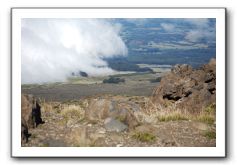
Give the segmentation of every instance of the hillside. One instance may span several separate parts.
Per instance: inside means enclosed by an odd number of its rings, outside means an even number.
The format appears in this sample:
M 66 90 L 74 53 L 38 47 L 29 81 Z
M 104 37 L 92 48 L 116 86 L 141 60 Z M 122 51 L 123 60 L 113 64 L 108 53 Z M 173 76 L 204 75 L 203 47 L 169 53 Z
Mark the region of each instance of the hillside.
M 136 92 L 126 96 L 122 93 L 103 93 L 103 88 L 97 88 L 96 91 L 100 91 L 101 93 L 86 95 L 82 97 L 73 97 L 82 90 L 75 90 L 75 95 L 72 93 L 73 89 L 69 91 L 65 88 L 68 84 L 63 84 L 47 86 L 37 86 L 37 89 L 33 86 L 23 89 L 23 93 L 27 92 L 32 92 L 36 89 L 41 92 L 35 93 L 36 98 L 40 97 L 40 103 L 44 124 L 40 124 L 37 128 L 29 128 L 30 137 L 28 143 L 23 143 L 22 146 L 30 147 L 34 146 L 41 147 L 64 147 L 68 146 L 75 147 L 155 147 L 212 147 L 216 145 L 215 106 L 215 60 L 211 60 L 209 64 L 205 65 L 199 69 L 193 69 L 188 65 L 177 65 L 169 72 L 163 74 L 160 84 L 152 83 L 142 75 L 144 79 L 136 86 L 145 91 L 149 89 L 143 83 L 154 85 L 149 94 L 142 94 L 138 96 Z M 123 84 L 109 84 L 115 91 L 118 86 L 127 85 L 126 82 L 132 83 L 138 81 L 132 81 L 137 75 L 131 78 Z M 61 86 L 64 90 L 62 93 L 57 93 Z M 79 86 L 70 85 L 75 89 Z M 48 94 L 49 96 L 46 100 L 42 96 L 46 98 Z M 52 91 L 57 91 L 51 95 Z M 67 96 L 67 98 L 59 99 Z

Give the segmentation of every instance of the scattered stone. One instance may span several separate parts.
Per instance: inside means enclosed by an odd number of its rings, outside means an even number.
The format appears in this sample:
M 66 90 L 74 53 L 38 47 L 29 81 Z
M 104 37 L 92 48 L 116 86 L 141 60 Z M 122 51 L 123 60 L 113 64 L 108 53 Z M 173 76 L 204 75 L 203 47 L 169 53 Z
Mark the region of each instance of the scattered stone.
M 110 132 L 116 131 L 114 132 L 120 132 L 125 131 L 128 127 L 126 125 L 119 121 L 115 119 L 111 118 L 107 118 L 104 123 L 105 125 L 106 130 Z
M 116 147 L 122 147 L 124 145 L 122 144 L 117 144 Z
M 91 124 L 86 125 L 89 127 L 90 127 L 93 125 Z
M 106 129 L 105 128 L 101 128 L 98 130 L 98 134 L 105 134 L 106 133 Z

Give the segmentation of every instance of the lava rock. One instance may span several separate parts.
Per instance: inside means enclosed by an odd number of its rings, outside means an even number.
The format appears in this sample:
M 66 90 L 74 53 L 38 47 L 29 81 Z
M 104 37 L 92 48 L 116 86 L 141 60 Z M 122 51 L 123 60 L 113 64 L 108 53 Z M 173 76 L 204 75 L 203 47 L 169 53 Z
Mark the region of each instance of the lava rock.
M 216 94 L 216 63 L 215 59 L 211 59 L 209 63 L 204 65 L 198 69 L 194 69 L 190 66 L 185 64 L 181 65 L 175 65 L 170 72 L 163 77 L 159 85 L 153 92 L 152 101 L 156 104 L 167 105 L 167 103 L 175 103 L 176 107 L 187 110 L 192 111 L 196 111 L 196 112 L 200 111 L 204 108 L 211 104 L 215 103 L 216 97 L 215 92 Z

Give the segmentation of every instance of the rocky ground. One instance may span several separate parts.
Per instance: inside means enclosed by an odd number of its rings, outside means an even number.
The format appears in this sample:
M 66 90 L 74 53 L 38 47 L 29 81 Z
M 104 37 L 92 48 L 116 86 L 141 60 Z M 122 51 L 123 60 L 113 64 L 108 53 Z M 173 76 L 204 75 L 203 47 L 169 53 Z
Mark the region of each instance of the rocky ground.
M 150 99 L 148 98 L 139 96 L 135 97 L 109 96 L 102 96 L 100 97 L 92 98 L 63 103 L 57 102 L 43 103 L 42 108 L 42 117 L 45 123 L 38 126 L 37 128 L 28 130 L 31 134 L 28 143 L 24 143 L 23 146 L 52 147 L 135 147 L 172 147 L 196 146 L 201 147 L 215 146 L 215 125 L 209 123 L 201 122 L 197 120 L 183 119 L 180 118 L 163 121 L 159 121 L 158 117 L 154 115 L 155 120 L 145 119 L 148 113 L 142 110 L 145 108 L 144 102 Z M 132 122 L 125 118 L 133 118 Z M 93 110 L 89 108 L 95 108 Z M 96 111 L 101 111 L 97 113 Z

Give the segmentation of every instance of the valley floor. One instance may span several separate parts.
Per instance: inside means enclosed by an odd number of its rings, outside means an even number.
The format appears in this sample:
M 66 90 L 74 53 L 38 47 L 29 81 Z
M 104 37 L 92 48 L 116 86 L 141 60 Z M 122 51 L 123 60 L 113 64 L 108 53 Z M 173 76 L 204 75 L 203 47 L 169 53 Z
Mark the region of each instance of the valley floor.
M 22 93 L 28 94 L 32 94 L 36 97 L 43 98 L 47 100 L 48 101 L 61 101 L 76 100 L 82 98 L 104 94 L 120 95 L 129 96 L 149 96 L 151 95 L 154 88 L 158 86 L 159 82 L 154 83 L 146 82 L 140 82 L 136 83 L 131 83 L 109 84 L 105 84 L 101 83 L 95 84 L 65 84 L 41 85 L 23 86 L 22 89 Z

